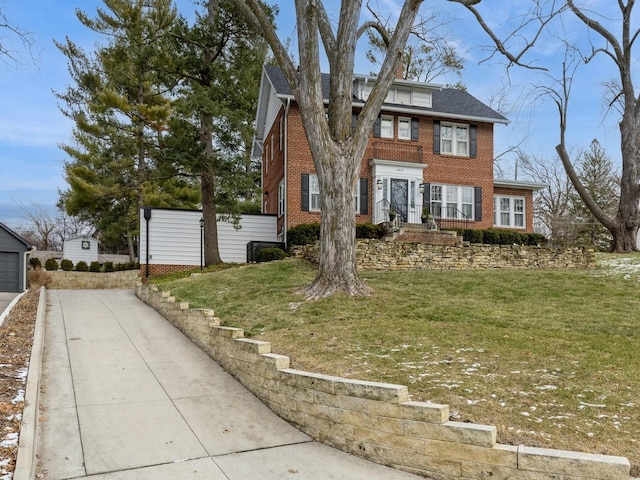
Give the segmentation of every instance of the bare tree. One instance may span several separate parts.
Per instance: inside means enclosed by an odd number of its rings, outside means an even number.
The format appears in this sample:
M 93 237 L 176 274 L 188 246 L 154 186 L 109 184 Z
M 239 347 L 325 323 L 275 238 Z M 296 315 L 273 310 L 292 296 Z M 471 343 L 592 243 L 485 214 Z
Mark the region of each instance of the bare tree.
M 12 40 L 17 40 L 29 53 L 31 56 L 31 50 L 34 44 L 33 38 L 30 32 L 25 31 L 11 22 L 6 15 L 1 4 L 0 6 L 0 58 L 7 60 L 11 63 L 16 64 L 20 63 L 20 53 L 11 47 Z
M 59 251 L 62 247 L 62 231 L 63 223 L 60 216 L 54 218 L 47 210 L 45 206 L 37 203 L 33 203 L 26 205 L 18 201 L 18 205 L 22 211 L 24 223 L 19 228 L 21 236 L 28 240 L 40 250 L 50 250 Z
M 359 168 L 371 130 L 402 58 L 402 53 L 422 0 L 405 0 L 391 35 L 378 21 L 368 21 L 359 26 L 363 0 L 342 0 L 337 29 L 333 26 L 321 0 L 295 0 L 295 4 L 300 64 L 297 69 L 269 19 L 256 0 L 234 0 L 250 22 L 259 27 L 284 73 L 299 106 L 306 135 L 312 154 L 320 187 L 322 216 L 321 225 L 319 270 L 314 282 L 303 291 L 308 299 L 316 299 L 342 292 L 352 295 L 367 295 L 372 291 L 360 279 L 356 270 L 354 197 Z M 387 41 L 387 52 L 370 96 L 359 115 L 356 126 L 352 130 L 352 82 L 357 39 L 371 28 L 376 29 Z M 326 115 L 321 83 L 319 38 L 321 39 L 328 62 L 331 76 L 328 109 Z
M 448 0 L 462 5 L 472 13 L 482 28 L 490 37 L 496 47 L 492 54 L 499 53 L 506 58 L 510 67 L 516 65 L 540 71 L 549 70 L 527 59 L 527 55 L 542 35 L 552 35 L 548 27 L 555 20 L 561 21 L 568 16 L 578 20 L 585 28 L 585 38 L 589 38 L 589 51 L 581 52 L 578 45 L 571 44 L 569 39 L 563 38 L 567 49 L 560 76 L 554 79 L 554 84 L 544 88 L 556 104 L 559 115 L 559 142 L 556 149 L 569 178 L 580 196 L 596 219 L 610 231 L 613 237 L 612 251 L 619 252 L 637 251 L 637 235 L 640 224 L 640 115 L 640 97 L 636 96 L 633 80 L 632 51 L 640 30 L 632 28 L 632 16 L 635 0 L 620 0 L 603 4 L 607 11 L 597 11 L 595 6 L 578 6 L 574 0 L 530 0 L 531 10 L 519 18 L 519 22 L 512 31 L 502 37 L 490 27 L 483 16 L 475 6 L 481 0 Z M 620 180 L 620 200 L 614 215 L 609 214 L 600 207 L 582 183 L 569 155 L 566 140 L 568 125 L 568 108 L 572 83 L 577 74 L 578 67 L 589 64 L 593 59 L 602 55 L 612 61 L 617 74 L 616 80 L 607 84 L 607 88 L 612 97 L 610 107 L 618 106 L 621 116 L 620 122 L 622 169 Z M 606 27 L 615 22 L 620 22 L 617 30 Z
M 575 236 L 572 226 L 571 215 L 571 194 L 574 190 L 564 170 L 560 161 L 557 157 L 550 161 L 546 159 L 530 155 L 520 151 L 518 155 L 518 162 L 523 176 L 537 182 L 544 183 L 548 186 L 534 194 L 534 213 L 537 221 L 536 230 L 548 236 L 551 242 L 556 245 L 565 246 L 573 244 Z

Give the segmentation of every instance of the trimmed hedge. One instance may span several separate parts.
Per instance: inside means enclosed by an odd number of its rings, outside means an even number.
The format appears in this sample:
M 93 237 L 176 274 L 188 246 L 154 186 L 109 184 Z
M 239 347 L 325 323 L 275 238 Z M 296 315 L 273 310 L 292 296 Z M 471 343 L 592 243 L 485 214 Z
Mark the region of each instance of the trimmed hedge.
M 90 269 L 85 261 L 80 261 L 76 263 L 75 270 L 77 271 L 82 272 L 86 272 Z
M 72 271 L 73 269 L 73 263 L 71 260 L 67 259 L 62 259 L 60 264 L 60 268 L 64 271 Z
M 57 271 L 59 266 L 58 267 L 58 263 L 54 258 L 50 258 L 45 261 L 45 269 L 49 271 Z
M 469 229 L 456 229 L 458 235 L 462 236 L 464 241 L 471 243 L 481 244 L 510 245 L 516 244 L 534 246 L 539 245 L 543 246 L 547 244 L 547 239 L 544 235 L 537 233 L 523 233 L 514 231 L 494 229 L 477 230 Z
M 300 224 L 291 228 L 287 232 L 287 246 L 290 247 L 297 245 L 305 245 L 312 244 L 320 239 L 320 223 L 311 223 L 309 224 Z M 381 239 L 386 233 L 385 229 L 382 224 L 376 225 L 369 223 L 356 224 L 356 238 L 369 239 Z
M 287 255 L 285 251 L 279 248 L 275 247 L 271 247 L 267 248 L 264 248 L 259 251 L 256 257 L 256 262 L 259 263 L 268 262 L 277 260 L 281 260 L 286 259 Z
M 31 257 L 29 260 L 29 262 L 32 268 L 34 269 L 41 268 L 42 266 L 41 261 L 39 258 L 35 257 Z

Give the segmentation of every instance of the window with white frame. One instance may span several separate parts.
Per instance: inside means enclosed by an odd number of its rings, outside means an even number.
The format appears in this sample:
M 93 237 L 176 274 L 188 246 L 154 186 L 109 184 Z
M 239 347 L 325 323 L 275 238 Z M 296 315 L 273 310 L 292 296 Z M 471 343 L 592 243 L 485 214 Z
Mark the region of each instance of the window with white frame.
M 406 117 L 398 117 L 398 139 L 407 140 L 411 140 L 411 119 Z
M 394 134 L 393 116 L 383 115 L 381 118 L 381 122 L 380 126 L 381 126 L 380 134 L 382 138 L 393 138 Z
M 473 187 L 454 185 L 442 185 L 432 184 L 430 193 L 431 211 L 436 217 L 447 218 L 456 218 L 473 219 L 474 189 Z
M 498 227 L 525 228 L 525 198 L 521 197 L 501 195 L 494 196 L 494 225 Z
M 284 215 L 285 211 L 285 186 L 284 179 L 279 182 L 278 189 L 278 216 L 280 216 Z
M 441 123 L 441 153 L 446 154 L 462 156 L 469 156 L 469 126 L 467 125 Z
M 320 211 L 320 190 L 317 175 L 309 175 L 309 191 L 310 199 L 309 206 L 310 211 Z
M 409 90 L 405 90 L 399 89 L 397 90 L 396 91 L 396 103 L 401 104 L 407 105 L 411 105 L 411 91 Z

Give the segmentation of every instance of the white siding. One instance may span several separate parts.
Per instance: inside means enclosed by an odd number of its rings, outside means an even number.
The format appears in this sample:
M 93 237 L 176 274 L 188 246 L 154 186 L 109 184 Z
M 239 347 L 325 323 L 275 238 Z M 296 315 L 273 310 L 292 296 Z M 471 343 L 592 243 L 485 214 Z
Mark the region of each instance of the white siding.
M 187 265 L 200 266 L 201 233 L 200 228 L 201 211 L 172 210 L 168 209 L 151 209 L 151 218 L 148 223 L 149 233 L 149 264 L 156 265 Z M 218 220 L 218 239 L 220 256 L 224 262 L 246 263 L 246 246 L 249 241 L 277 241 L 276 222 L 276 216 L 260 215 L 243 215 L 240 222 L 241 228 L 237 231 L 232 224 Z M 147 223 L 141 210 L 140 217 L 140 249 L 139 260 L 143 265 L 147 260 Z
M 76 265 L 79 261 L 84 261 L 88 264 L 98 260 L 98 241 L 94 238 L 87 236 L 82 236 L 80 237 L 66 239 L 63 244 L 63 251 L 62 258 L 70 260 Z M 89 249 L 82 249 L 83 242 L 89 242 Z

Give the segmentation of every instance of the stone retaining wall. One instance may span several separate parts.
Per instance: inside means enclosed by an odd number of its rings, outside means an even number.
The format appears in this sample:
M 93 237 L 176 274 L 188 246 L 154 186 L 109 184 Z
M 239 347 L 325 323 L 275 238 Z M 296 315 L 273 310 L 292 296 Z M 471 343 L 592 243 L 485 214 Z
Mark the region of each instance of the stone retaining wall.
M 449 406 L 439 404 L 409 401 L 407 386 L 347 379 L 291 369 L 288 357 L 271 353 L 271 343 L 243 338 L 244 330 L 220 326 L 212 310 L 190 308 L 187 302 L 178 302 L 167 292 L 160 292 L 157 286 L 136 283 L 137 296 L 158 311 L 229 372 L 276 413 L 318 441 L 372 461 L 438 480 L 470 479 L 521 480 L 527 479 L 544 480 L 629 480 L 630 464 L 626 458 L 500 444 L 496 443 L 496 427 L 449 421 Z
M 412 242 L 388 242 L 380 240 L 357 240 L 357 267 L 361 270 L 399 270 L 432 269 L 444 270 L 457 269 L 485 269 L 502 268 L 523 269 L 542 268 L 546 269 L 559 268 L 568 268 L 575 269 L 596 268 L 595 252 L 591 249 L 574 248 L 560 249 L 534 246 L 469 244 L 455 245 L 436 245 Z M 292 255 L 306 258 L 317 262 L 319 257 L 318 243 L 300 247 L 294 247 Z
M 109 289 L 134 288 L 139 276 L 139 270 L 126 270 L 128 271 L 110 272 L 99 272 L 53 271 L 45 271 L 52 280 L 46 287 L 50 289 Z

